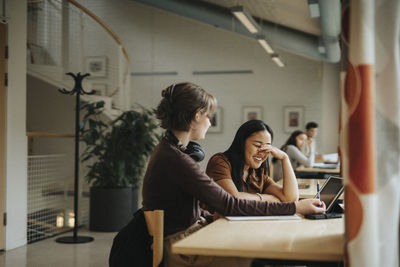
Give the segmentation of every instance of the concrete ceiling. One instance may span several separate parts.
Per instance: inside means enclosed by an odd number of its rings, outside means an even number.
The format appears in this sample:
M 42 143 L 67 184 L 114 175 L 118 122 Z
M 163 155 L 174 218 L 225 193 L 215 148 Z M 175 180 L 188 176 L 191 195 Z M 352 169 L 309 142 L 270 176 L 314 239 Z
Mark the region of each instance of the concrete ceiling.
M 340 37 L 341 0 L 309 0 L 315 3 L 318 8 L 320 14 L 319 18 L 311 18 L 309 9 L 308 0 L 132 0 L 160 9 L 196 20 L 252 38 L 257 37 L 249 33 L 240 22 L 235 19 L 230 10 L 231 7 L 238 6 L 243 6 L 252 17 L 261 27 L 259 34 L 263 35 L 272 47 L 282 49 L 295 54 L 316 60 L 337 63 L 341 60 Z
M 211 3 L 211 4 L 227 8 L 235 6 L 243 6 L 253 17 L 274 23 L 278 26 L 280 25 L 314 35 L 319 35 L 321 34 L 319 18 L 311 18 L 309 10 L 308 1 L 306 0 L 198 0 L 198 1 Z

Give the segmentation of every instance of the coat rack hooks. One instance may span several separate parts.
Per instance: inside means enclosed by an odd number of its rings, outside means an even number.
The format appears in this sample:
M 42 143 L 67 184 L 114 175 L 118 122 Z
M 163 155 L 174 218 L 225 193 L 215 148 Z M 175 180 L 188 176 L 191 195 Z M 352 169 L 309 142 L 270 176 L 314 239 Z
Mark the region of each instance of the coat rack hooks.
M 74 221 L 73 236 L 67 236 L 61 237 L 56 239 L 56 242 L 61 243 L 75 244 L 78 243 L 85 243 L 93 241 L 94 239 L 93 237 L 85 236 L 78 236 L 78 225 L 79 220 L 78 211 L 78 195 L 79 187 L 78 189 L 79 181 L 79 132 L 80 126 L 79 128 L 80 115 L 79 117 L 80 109 L 80 95 L 91 95 L 95 93 L 95 91 L 86 92 L 82 87 L 82 80 L 86 77 L 91 75 L 88 73 L 81 75 L 80 71 L 76 75 L 71 72 L 65 74 L 74 78 L 75 83 L 74 88 L 70 91 L 63 88 L 58 90 L 63 94 L 73 95 L 76 94 L 76 99 L 75 122 L 75 165 L 74 172 L 75 170 L 74 181 Z

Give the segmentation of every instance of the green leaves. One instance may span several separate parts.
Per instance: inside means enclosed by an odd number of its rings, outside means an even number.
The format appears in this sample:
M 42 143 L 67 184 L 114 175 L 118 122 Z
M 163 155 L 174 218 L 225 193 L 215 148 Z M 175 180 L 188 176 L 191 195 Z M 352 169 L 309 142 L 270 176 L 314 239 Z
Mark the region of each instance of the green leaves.
M 93 186 L 114 188 L 131 186 L 135 188 L 139 186 L 147 160 L 155 146 L 160 141 L 160 136 L 157 132 L 158 126 L 154 117 L 154 112 L 142 107 L 137 110 L 130 110 L 125 112 L 112 122 L 109 127 L 100 120 L 100 116 L 104 106 L 104 101 L 86 104 L 82 108 L 86 113 L 81 124 L 81 140 L 86 144 L 86 148 L 82 156 L 82 162 L 87 162 L 94 163 L 88 166 L 90 169 L 87 175 L 88 180 Z

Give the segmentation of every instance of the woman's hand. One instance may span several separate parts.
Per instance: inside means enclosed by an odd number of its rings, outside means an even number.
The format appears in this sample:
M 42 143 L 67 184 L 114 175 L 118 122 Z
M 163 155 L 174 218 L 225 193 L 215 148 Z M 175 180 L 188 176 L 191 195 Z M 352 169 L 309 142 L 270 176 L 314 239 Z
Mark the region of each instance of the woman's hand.
M 296 206 L 296 213 L 303 214 L 301 215 L 309 214 L 324 213 L 326 209 L 325 204 L 325 203 L 317 199 L 302 199 L 304 200 L 297 201 L 295 202 Z
M 288 157 L 286 153 L 278 148 L 271 145 L 264 145 L 259 150 L 259 152 L 267 153 L 265 154 L 271 153 L 272 156 L 280 160 L 282 160 Z
M 213 215 L 213 221 L 215 221 L 219 219 L 225 217 L 217 212 L 214 212 Z

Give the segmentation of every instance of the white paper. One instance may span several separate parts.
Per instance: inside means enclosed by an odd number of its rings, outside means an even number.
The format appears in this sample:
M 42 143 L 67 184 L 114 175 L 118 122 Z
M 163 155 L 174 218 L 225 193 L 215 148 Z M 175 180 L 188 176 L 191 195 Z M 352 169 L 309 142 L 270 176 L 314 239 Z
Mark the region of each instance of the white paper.
M 264 220 L 294 220 L 301 219 L 301 217 L 297 215 L 281 215 L 277 216 L 226 216 L 225 218 L 231 221 L 245 221 Z
M 334 162 L 338 162 L 338 153 L 332 153 L 330 154 L 324 154 L 323 157 L 324 161 Z
M 331 164 L 323 163 L 314 163 L 313 162 L 312 167 L 317 168 L 331 169 L 335 169 L 339 166 L 337 164 L 329 163 Z

